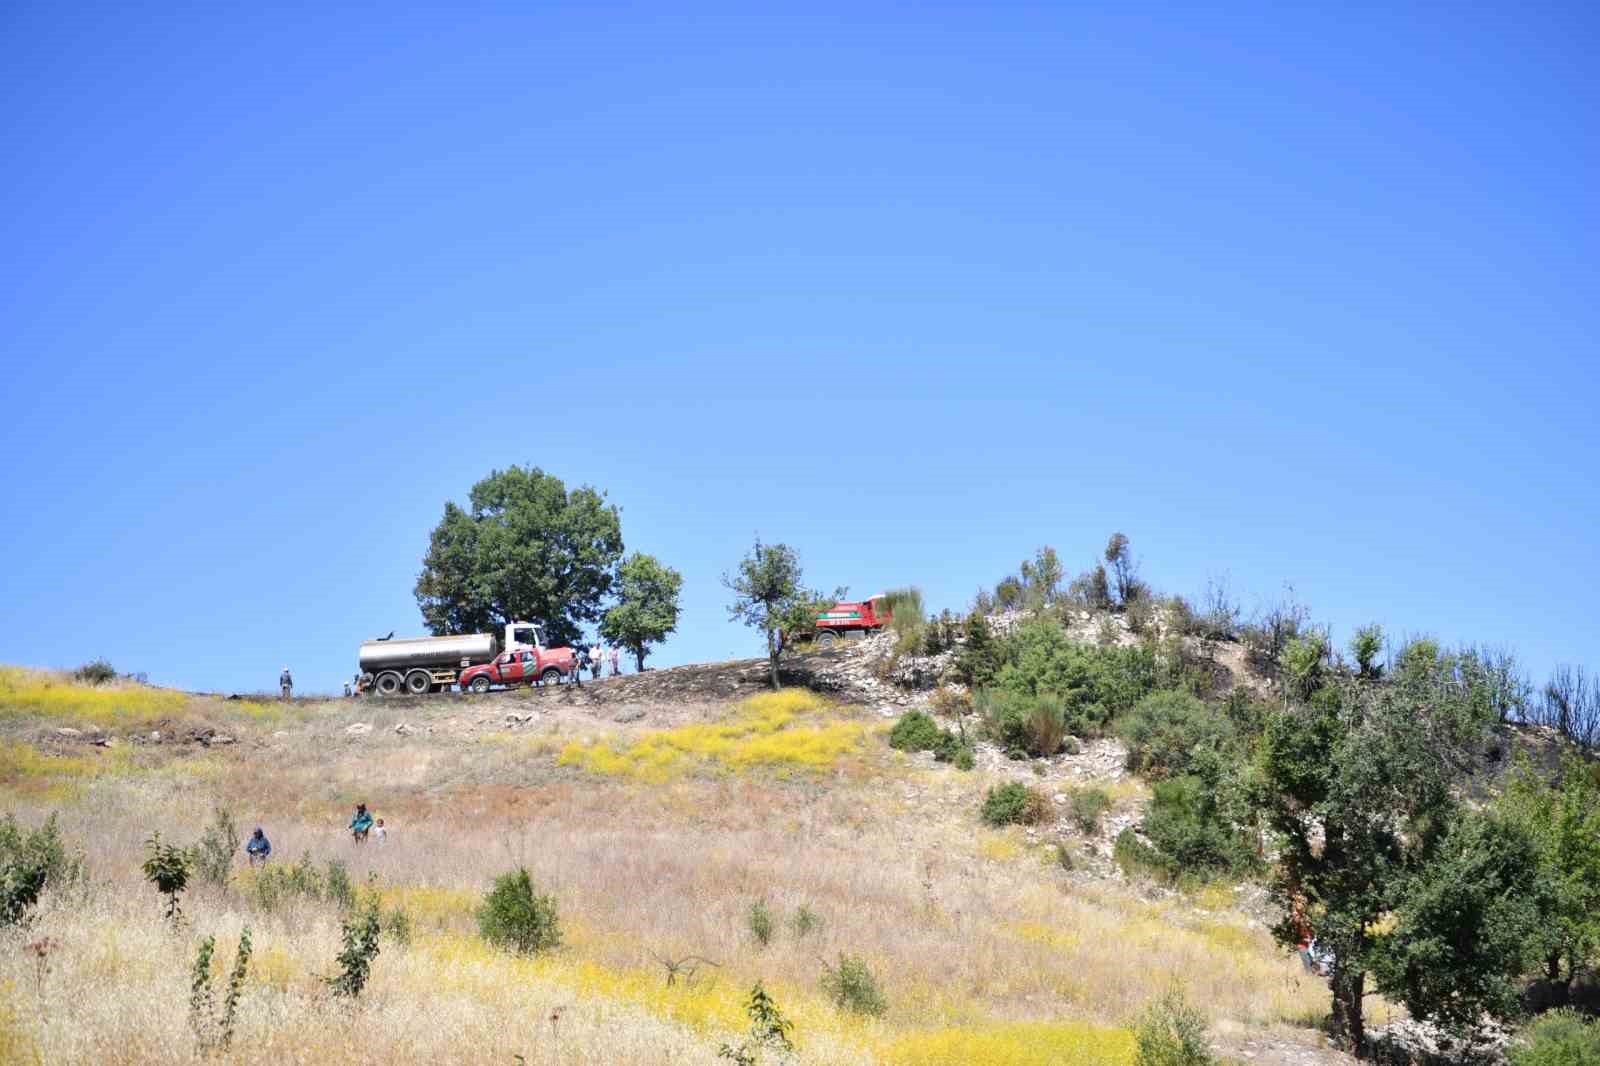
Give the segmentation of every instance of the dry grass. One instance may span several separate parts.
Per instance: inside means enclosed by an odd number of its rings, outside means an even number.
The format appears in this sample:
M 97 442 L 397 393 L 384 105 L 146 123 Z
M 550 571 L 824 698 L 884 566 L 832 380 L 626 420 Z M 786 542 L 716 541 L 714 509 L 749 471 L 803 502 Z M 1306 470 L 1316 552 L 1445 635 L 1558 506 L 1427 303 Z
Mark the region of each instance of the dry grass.
M 187 975 L 197 940 L 216 933 L 219 957 L 229 959 L 240 927 L 251 926 L 257 954 L 230 1062 L 457 1063 L 713 1063 L 716 1044 L 742 1029 L 741 999 L 760 977 L 796 1023 L 802 1063 L 1130 1063 L 1128 1024 L 1149 998 L 1178 979 L 1213 1018 L 1256 1027 L 1292 1023 L 1325 1007 L 1325 993 L 1215 892 L 1203 912 L 1182 898 L 1148 903 L 1116 883 L 1077 888 L 1033 853 L 1046 851 L 1020 834 L 979 831 L 974 815 L 988 777 L 909 766 L 849 715 L 802 693 L 748 702 L 715 721 L 613 734 L 572 749 L 560 727 L 492 745 L 472 736 L 342 738 L 348 716 L 313 721 L 284 738 L 263 726 L 237 746 L 197 754 L 1 751 L 0 802 L 31 822 L 58 808 L 64 832 L 88 851 L 93 880 L 86 898 L 48 898 L 29 937 L 49 935 L 62 943 L 42 984 L 9 933 L 0 952 L 1 1061 L 197 1062 L 201 1057 L 186 1026 Z M 194 889 L 184 903 L 192 924 L 175 934 L 162 924 L 158 897 L 139 877 L 140 843 L 155 828 L 174 841 L 194 840 L 214 804 L 226 803 L 245 827 L 264 825 L 280 860 L 344 858 L 358 884 L 373 876 L 389 908 L 405 908 L 416 930 L 409 947 L 386 943 L 359 1009 L 342 1012 L 320 983 L 338 949 L 337 909 L 306 899 L 264 914 L 251 909 L 245 872 L 226 890 Z M 473 910 L 492 876 L 520 864 L 560 900 L 566 945 L 551 957 L 520 961 L 487 949 L 475 936 Z M 891 1002 L 884 1018 L 866 1021 L 835 1009 L 819 991 L 820 961 L 844 951 L 867 958 Z M 822 928 L 802 939 L 784 922 L 770 947 L 756 945 L 742 919 L 757 897 L 785 919 L 803 904 L 822 917 Z M 391 826 L 388 843 L 355 848 L 342 831 L 354 799 L 366 799 Z M 653 956 L 701 955 L 720 964 L 670 988 Z M 850 726 L 848 745 L 826 746 L 805 735 Z M 600 748 L 617 764 L 591 762 Z

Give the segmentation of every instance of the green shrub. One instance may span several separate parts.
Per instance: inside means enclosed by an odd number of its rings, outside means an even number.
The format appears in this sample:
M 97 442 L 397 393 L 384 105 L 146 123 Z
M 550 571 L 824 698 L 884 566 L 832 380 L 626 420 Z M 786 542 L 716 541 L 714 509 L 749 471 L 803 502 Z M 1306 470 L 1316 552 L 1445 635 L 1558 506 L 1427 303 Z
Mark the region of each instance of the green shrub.
M 1158 998 L 1146 1008 L 1135 1029 L 1136 1051 L 1135 1066 L 1208 1066 L 1215 1061 L 1205 1038 L 1207 1025 L 1204 1015 L 1187 1003 L 1181 991 L 1174 988 Z
M 1187 773 L 1201 750 L 1216 752 L 1226 749 L 1233 741 L 1233 726 L 1227 719 L 1187 692 L 1168 690 L 1148 694 L 1118 723 L 1118 731 L 1128 746 L 1127 769 L 1154 779 Z
M 746 915 L 746 924 L 753 937 L 761 947 L 769 946 L 774 934 L 774 921 L 765 899 L 758 899 L 751 904 Z
M 1064 870 L 1069 872 L 1075 868 L 1075 861 L 1071 849 L 1063 842 L 1058 841 L 1055 845 L 1054 851 L 1057 864 Z
M 242 841 L 241 835 L 229 811 L 221 806 L 214 809 L 213 819 L 203 832 L 194 854 L 196 870 L 202 880 L 213 885 L 223 885 L 227 883 L 232 870 L 233 861 Z
M 1250 838 L 1230 821 L 1221 810 L 1215 791 L 1200 777 L 1187 776 L 1156 782 L 1151 804 L 1141 824 L 1141 830 L 1172 868 L 1196 876 L 1242 876 L 1255 870 L 1260 863 Z
M 1156 850 L 1139 839 L 1134 830 L 1130 827 L 1122 830 L 1114 840 L 1113 861 L 1128 878 L 1145 877 L 1160 881 L 1171 881 L 1176 878 L 1177 872 L 1170 860 Z
M 225 1051 L 230 1045 L 234 1032 L 238 1005 L 242 996 L 252 952 L 250 931 L 248 927 L 242 930 L 233 967 L 229 977 L 221 1017 L 215 1017 L 211 979 L 211 962 L 215 948 L 215 937 L 209 936 L 201 943 L 191 975 L 190 1020 L 202 1052 L 218 1046 Z
M 1111 798 L 1105 791 L 1097 788 L 1073 789 L 1069 794 L 1069 804 L 1073 818 L 1081 831 L 1087 835 L 1093 835 L 1099 832 L 1101 818 L 1112 806 Z
M 952 733 L 942 728 L 927 714 L 918 710 L 911 710 L 902 715 L 890 732 L 888 739 L 891 747 L 908 752 L 932 751 L 938 761 L 955 763 L 963 769 L 971 769 L 971 748 Z
M 975 765 L 975 757 L 971 746 L 964 745 L 959 749 L 952 763 L 961 771 L 971 771 Z
M 981 818 L 988 825 L 999 827 L 1015 824 L 1038 824 L 1047 818 L 1049 811 L 1049 803 L 1041 792 L 1020 782 L 1010 782 L 988 790 L 981 808 Z
M 821 928 L 822 924 L 822 919 L 806 905 L 802 904 L 795 911 L 790 923 L 797 937 L 804 937 Z
M 96 685 L 104 684 L 115 680 L 118 675 L 113 666 L 103 658 L 98 658 L 82 665 L 73 672 L 73 679 L 79 682 Z
M 346 867 L 342 860 L 331 858 L 328 862 L 322 883 L 325 898 L 331 902 L 335 902 L 342 908 L 349 908 L 354 902 L 355 892 Z
M 553 895 L 538 894 L 525 867 L 497 877 L 477 913 L 480 935 L 488 942 L 524 955 L 557 948 L 562 941 L 556 900 Z
M 59 833 L 56 815 L 52 813 L 39 828 L 26 832 L 11 814 L 7 814 L 0 822 L 0 928 L 23 922 L 46 888 L 58 889 L 83 880 L 83 860 L 68 854 Z
M 1600 1066 L 1600 1021 L 1588 1019 L 1570 1010 L 1557 1010 L 1536 1020 L 1510 1049 L 1507 1058 L 1508 1066 Z
M 1070 641 L 1061 626 L 1045 618 L 1022 624 L 1002 642 L 1004 663 L 996 674 L 993 689 L 1021 696 L 1047 696 L 1059 702 L 1069 732 L 1087 736 L 1102 729 L 1113 717 L 1127 710 L 1155 686 L 1156 666 L 1153 650 L 1145 646 L 1102 647 Z
M 953 672 L 957 680 L 971 688 L 979 688 L 990 684 L 1003 662 L 1003 652 L 999 641 L 995 638 L 982 609 L 975 609 L 967 618 L 964 627 L 964 640 L 953 664 Z
M 1376 679 L 1382 674 L 1382 666 L 1377 662 L 1384 646 L 1384 636 L 1381 626 L 1374 624 L 1356 629 L 1348 647 L 1357 665 L 1359 677 L 1370 679 Z
M 888 1010 L 888 1003 L 874 975 L 864 961 L 857 957 L 841 954 L 835 967 L 825 963 L 821 984 L 826 995 L 839 1007 L 862 1015 L 880 1016 Z
M 1059 698 L 1049 695 L 1031 695 L 1001 690 L 986 689 L 979 692 L 974 703 L 984 721 L 984 729 L 988 736 L 1014 758 L 1055 755 L 1063 749 L 1067 740 L 1068 728 L 1066 707 Z
M 903 587 L 886 592 L 880 603 L 880 608 L 889 611 L 891 616 L 889 627 L 895 638 L 895 655 L 917 655 L 923 652 L 927 623 L 920 589 L 913 587 Z

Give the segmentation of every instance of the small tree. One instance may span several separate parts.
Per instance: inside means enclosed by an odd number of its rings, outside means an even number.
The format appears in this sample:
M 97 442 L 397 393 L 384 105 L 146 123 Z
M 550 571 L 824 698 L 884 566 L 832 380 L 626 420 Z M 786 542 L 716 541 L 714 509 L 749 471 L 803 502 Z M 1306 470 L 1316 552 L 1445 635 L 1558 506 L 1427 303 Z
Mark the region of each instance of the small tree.
M 758 980 L 751 991 L 745 1010 L 752 1023 L 747 1038 L 737 1045 L 721 1044 L 717 1057 L 730 1060 L 738 1066 L 757 1066 L 763 1052 L 769 1050 L 784 1054 L 792 1053 L 794 1049 L 790 1036 L 792 1025 L 782 1014 L 778 1006 L 766 991 Z
M 837 1006 L 855 1013 L 876 1017 L 888 1012 L 888 1002 L 874 974 L 862 958 L 840 953 L 837 965 L 825 964 L 821 983 L 825 993 Z
M 1149 1005 L 1141 1017 L 1135 1030 L 1136 1050 L 1135 1066 L 1208 1066 L 1214 1059 L 1205 1038 L 1207 1026 L 1204 1015 L 1188 1004 L 1181 990 L 1175 988 L 1165 993 Z
M 229 811 L 221 806 L 214 809 L 213 820 L 205 829 L 195 851 L 195 866 L 203 881 L 215 885 L 225 885 L 231 873 L 233 861 L 241 843 L 242 837 Z
M 618 603 L 605 612 L 599 627 L 602 637 L 629 650 L 635 657 L 637 669 L 642 671 L 649 646 L 662 641 L 676 629 L 680 611 L 678 600 L 683 576 L 677 571 L 662 564 L 653 556 L 635 552 L 622 561 L 618 576 Z
M 0 822 L 0 928 L 24 922 L 45 888 L 71 884 L 83 876 L 82 859 L 69 856 L 59 834 L 54 813 L 37 829 L 26 832 L 11 814 L 7 814 Z
M 191 979 L 190 1022 L 203 1052 L 217 1046 L 225 1050 L 231 1045 L 238 1005 L 242 996 L 252 950 L 249 927 L 242 930 L 234 965 L 229 977 L 221 1017 L 215 1017 L 211 981 L 211 962 L 215 947 L 215 938 L 209 935 L 200 945 Z
M 1280 664 L 1286 689 L 1293 698 L 1306 701 L 1321 686 L 1326 675 L 1329 652 L 1328 640 L 1323 633 L 1314 630 L 1289 641 L 1280 656 Z
M 526 867 L 496 877 L 490 892 L 477 912 L 480 935 L 487 941 L 522 955 L 533 954 L 558 947 L 562 942 L 556 898 L 537 892 Z
M 1358 676 L 1364 679 L 1375 680 L 1382 675 L 1382 667 L 1378 660 L 1384 646 L 1384 636 L 1381 626 L 1374 624 L 1356 629 L 1350 643 L 1350 652 L 1358 667 Z
M 188 850 L 168 844 L 162 844 L 158 830 L 146 843 L 148 855 L 142 867 L 145 876 L 168 901 L 166 918 L 175 924 L 181 919 L 179 896 L 186 888 L 189 880 L 192 857 Z
M 340 973 L 324 979 L 335 995 L 353 1000 L 359 996 L 369 979 L 371 964 L 380 951 L 379 941 L 381 926 L 379 910 L 375 900 L 347 914 L 342 923 L 342 948 L 336 959 Z
M 723 583 L 736 597 L 729 609 L 731 617 L 763 632 L 766 638 L 771 682 L 774 689 L 780 687 L 779 662 L 783 648 L 782 625 L 785 614 L 808 597 L 801 585 L 802 571 L 798 556 L 794 549 L 784 544 L 763 545 L 758 538 L 751 552 L 741 560 L 735 573 L 723 575 Z
M 963 683 L 973 688 L 980 688 L 990 683 L 1001 666 L 1002 660 L 1001 649 L 985 616 L 981 611 L 975 609 L 968 617 L 964 626 L 964 642 L 955 656 L 954 669 L 956 677 Z
M 1038 549 L 1033 560 L 1022 562 L 1020 570 L 1025 589 L 1025 598 L 1028 606 L 1037 609 L 1050 605 L 1057 599 L 1064 569 L 1054 548 L 1048 545 Z
M 1130 540 L 1118 531 L 1109 538 L 1104 554 L 1105 563 L 1110 567 L 1118 605 L 1125 608 L 1133 601 L 1142 597 L 1147 589 L 1137 576 L 1137 564 L 1131 553 Z

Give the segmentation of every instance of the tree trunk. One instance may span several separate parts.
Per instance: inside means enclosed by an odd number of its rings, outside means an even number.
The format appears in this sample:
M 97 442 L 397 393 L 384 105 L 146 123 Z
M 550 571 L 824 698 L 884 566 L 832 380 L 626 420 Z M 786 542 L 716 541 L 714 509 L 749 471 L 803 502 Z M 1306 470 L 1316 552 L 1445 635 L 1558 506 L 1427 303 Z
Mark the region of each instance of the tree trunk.
M 775 635 L 775 630 L 769 629 L 767 633 L 771 686 L 775 690 L 780 689 L 779 662 L 781 648 Z
M 636 670 L 641 673 L 644 672 L 644 665 L 646 654 L 645 648 L 641 645 L 633 649 L 636 660 Z
M 1344 957 L 1336 956 L 1332 978 L 1332 1020 L 1335 1039 L 1353 1054 L 1359 1057 L 1365 1053 L 1365 1042 L 1363 1016 L 1364 973 L 1361 969 L 1347 970 Z

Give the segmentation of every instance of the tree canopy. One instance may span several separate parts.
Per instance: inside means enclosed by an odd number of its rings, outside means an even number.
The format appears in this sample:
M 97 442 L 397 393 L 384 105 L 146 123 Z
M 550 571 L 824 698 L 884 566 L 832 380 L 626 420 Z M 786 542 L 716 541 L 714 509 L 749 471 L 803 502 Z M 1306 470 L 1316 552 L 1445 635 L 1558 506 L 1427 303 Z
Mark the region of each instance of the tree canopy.
M 620 566 L 617 584 L 617 603 L 605 612 L 599 628 L 602 637 L 626 648 L 635 656 L 637 668 L 642 672 L 649 645 L 660 642 L 675 630 L 679 616 L 678 598 L 683 579 L 679 572 L 662 564 L 652 555 L 635 552 L 627 557 Z
M 426 625 L 437 635 L 484 631 L 515 619 L 541 622 L 551 643 L 569 643 L 579 638 L 582 624 L 599 619 L 601 600 L 611 591 L 623 549 L 619 511 L 590 485 L 568 489 L 560 479 L 533 466 L 494 471 L 471 488 L 468 510 L 447 501 L 441 522 L 434 528 L 414 591 Z
M 785 621 L 792 617 L 797 608 L 811 601 L 813 594 L 801 585 L 802 570 L 797 551 L 785 544 L 763 545 L 758 538 L 751 552 L 741 559 L 735 572 L 723 575 L 723 584 L 736 596 L 729 608 L 730 616 L 766 634 L 772 686 L 779 687 L 779 661 L 783 645 L 782 634 Z

